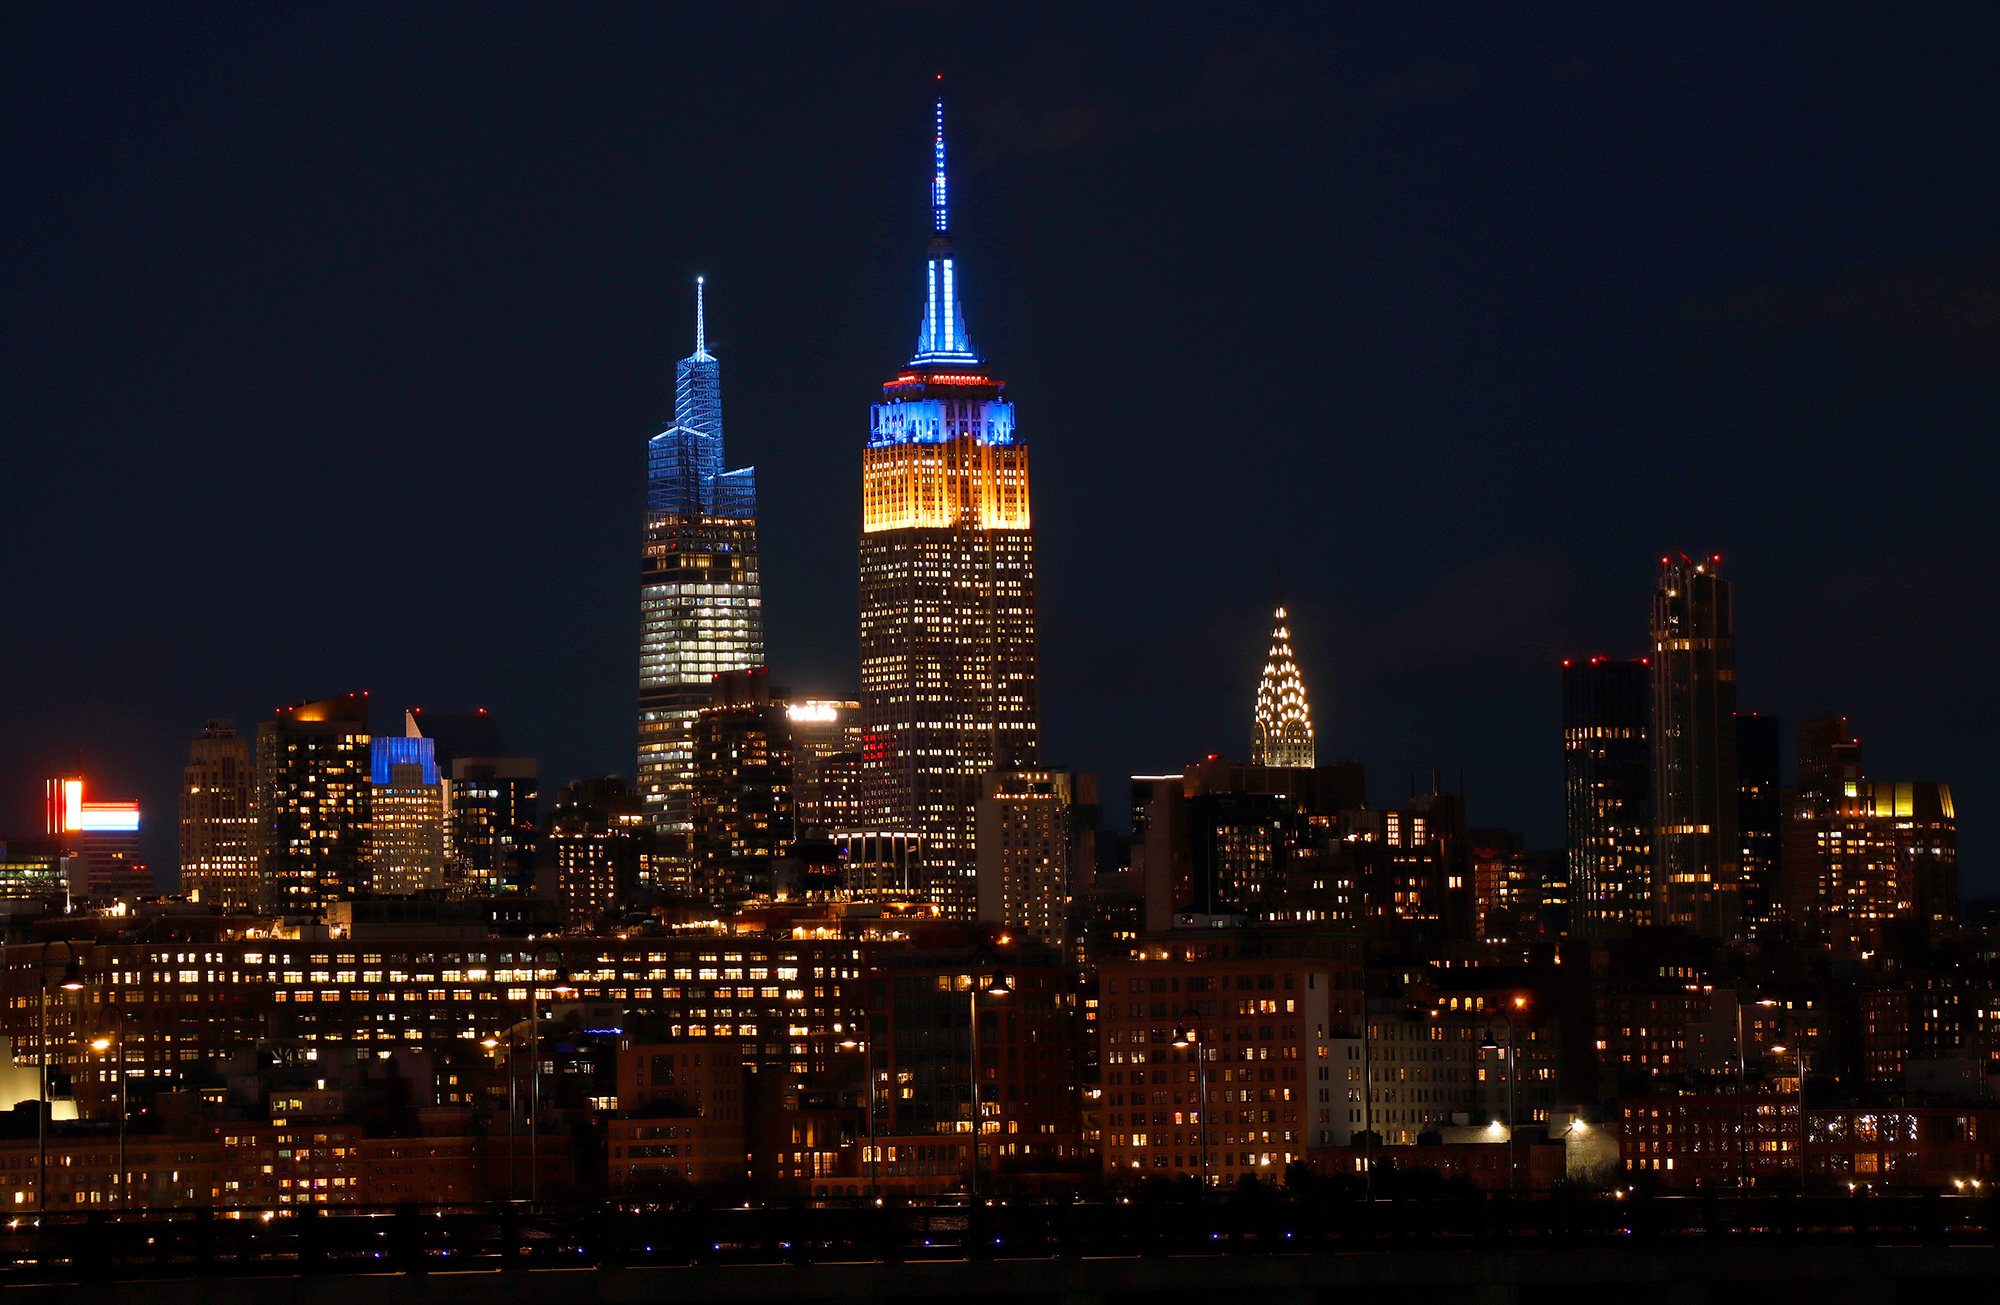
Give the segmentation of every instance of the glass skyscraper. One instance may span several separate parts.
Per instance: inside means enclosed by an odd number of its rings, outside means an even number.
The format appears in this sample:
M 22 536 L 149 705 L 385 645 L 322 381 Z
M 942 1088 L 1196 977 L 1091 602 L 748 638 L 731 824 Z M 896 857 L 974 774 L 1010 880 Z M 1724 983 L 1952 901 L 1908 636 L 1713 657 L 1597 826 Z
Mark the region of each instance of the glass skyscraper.
M 1016 436 L 1014 409 L 967 337 L 947 216 L 941 100 L 934 143 L 933 227 L 926 264 L 925 306 L 915 355 L 883 388 L 863 455 L 864 531 L 860 542 L 862 763 L 866 805 L 879 828 L 920 837 L 927 895 L 955 917 L 970 919 L 975 911 L 974 815 L 983 776 L 993 770 L 1036 763 L 1037 752 L 1036 626 L 1027 449 Z
M 647 816 L 658 832 L 657 885 L 675 893 L 688 890 L 694 726 L 700 710 L 709 704 L 715 674 L 764 665 L 764 655 L 753 468 L 725 470 L 718 362 L 706 349 L 704 285 L 697 279 L 696 350 L 677 365 L 674 423 L 649 442 L 649 488 L 642 557 L 642 624 L 638 783 Z

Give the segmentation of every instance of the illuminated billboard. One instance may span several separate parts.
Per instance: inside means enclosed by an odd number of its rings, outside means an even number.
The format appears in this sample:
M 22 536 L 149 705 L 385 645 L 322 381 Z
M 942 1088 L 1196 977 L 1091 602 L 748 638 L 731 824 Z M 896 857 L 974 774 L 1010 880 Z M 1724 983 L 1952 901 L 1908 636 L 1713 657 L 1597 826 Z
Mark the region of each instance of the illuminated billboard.
M 140 827 L 140 810 L 137 801 L 99 802 L 84 801 L 84 780 L 71 777 L 60 781 L 61 828 L 63 832 L 137 832 Z

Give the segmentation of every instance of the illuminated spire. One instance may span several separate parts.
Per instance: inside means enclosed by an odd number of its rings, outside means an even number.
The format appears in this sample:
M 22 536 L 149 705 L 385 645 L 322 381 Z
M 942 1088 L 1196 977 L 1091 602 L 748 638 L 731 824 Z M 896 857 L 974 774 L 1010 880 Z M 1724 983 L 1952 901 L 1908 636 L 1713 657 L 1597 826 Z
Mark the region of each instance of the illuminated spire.
M 933 200 L 935 231 L 942 233 L 948 231 L 947 208 L 947 187 L 943 125 L 943 104 L 941 94 L 936 102 L 936 125 L 934 147 L 934 169 Z
M 976 364 L 981 361 L 970 345 L 958 299 L 954 254 L 948 230 L 947 192 L 942 97 L 936 102 L 934 148 L 933 205 L 934 229 L 927 258 L 925 311 L 913 363 L 918 365 L 935 363 Z
M 695 359 L 706 360 L 710 358 L 705 347 L 705 316 L 704 277 L 696 277 L 697 287 L 696 347 L 693 355 Z
M 1290 643 L 1285 607 L 1276 607 L 1271 645 L 1256 697 L 1252 764 L 1310 768 L 1316 764 L 1314 738 L 1303 680 Z

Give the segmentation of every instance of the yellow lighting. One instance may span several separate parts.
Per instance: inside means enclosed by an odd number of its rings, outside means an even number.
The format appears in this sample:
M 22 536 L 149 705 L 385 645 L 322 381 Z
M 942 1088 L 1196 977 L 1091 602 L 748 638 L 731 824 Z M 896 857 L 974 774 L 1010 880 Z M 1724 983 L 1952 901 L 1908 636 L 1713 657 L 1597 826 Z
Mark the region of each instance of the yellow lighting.
M 864 531 L 869 533 L 906 528 L 969 525 L 982 529 L 1029 530 L 1028 457 L 1025 447 L 992 445 L 967 435 L 944 443 L 909 443 L 870 447 L 863 451 Z

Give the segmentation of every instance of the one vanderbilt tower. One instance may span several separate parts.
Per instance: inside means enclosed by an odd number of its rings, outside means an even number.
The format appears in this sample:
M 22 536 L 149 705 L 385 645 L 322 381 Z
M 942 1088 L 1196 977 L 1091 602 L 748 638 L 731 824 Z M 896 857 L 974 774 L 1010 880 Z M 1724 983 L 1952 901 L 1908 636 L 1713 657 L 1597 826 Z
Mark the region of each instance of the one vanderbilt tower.
M 642 557 L 642 634 L 638 742 L 638 784 L 648 818 L 659 832 L 658 885 L 672 892 L 687 892 L 694 725 L 700 709 L 711 704 L 713 676 L 765 664 L 753 468 L 725 470 L 718 362 L 706 349 L 704 285 L 697 279 L 695 352 L 677 364 L 674 422 L 649 441 L 649 488 Z
M 922 836 L 925 893 L 951 916 L 970 919 L 976 908 L 973 823 L 981 776 L 996 768 L 1034 764 L 1037 758 L 1036 623 L 1027 449 L 1016 436 L 1014 408 L 969 341 L 958 297 L 957 267 L 948 222 L 941 99 L 934 145 L 933 220 L 926 267 L 925 306 L 915 355 L 883 388 L 883 400 L 871 408 L 871 433 L 863 458 L 864 525 L 860 545 L 860 645 L 864 772 L 869 809 L 885 829 Z

